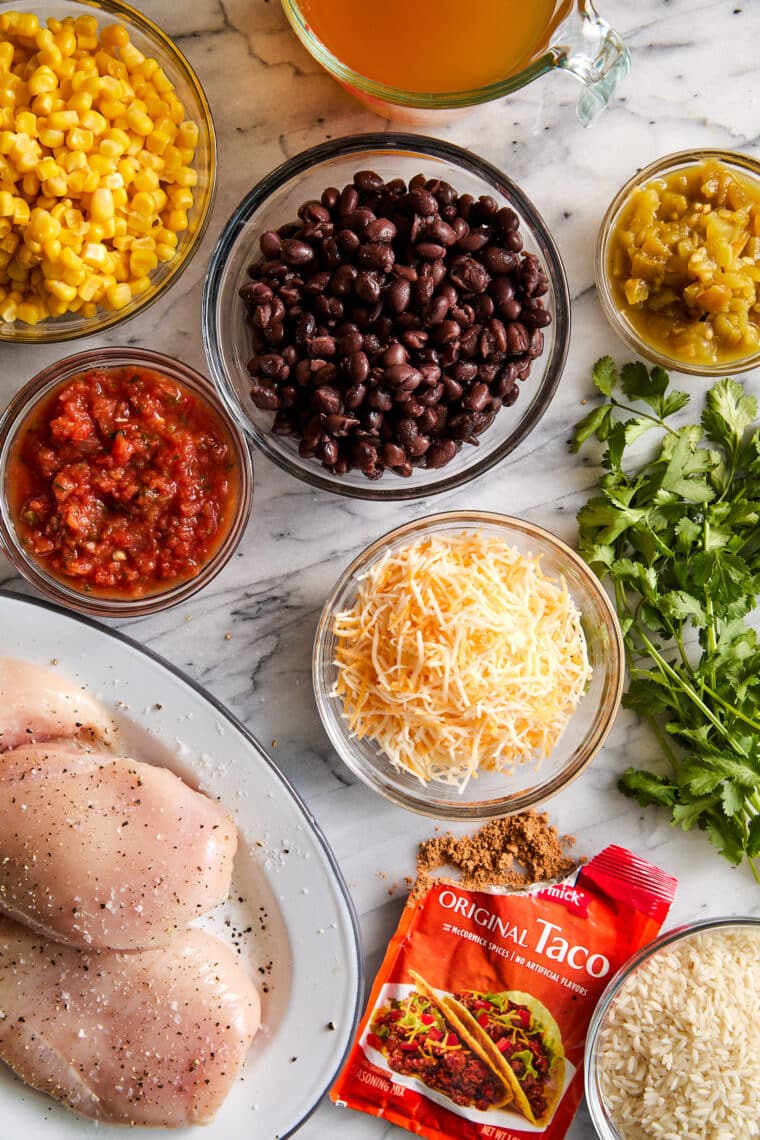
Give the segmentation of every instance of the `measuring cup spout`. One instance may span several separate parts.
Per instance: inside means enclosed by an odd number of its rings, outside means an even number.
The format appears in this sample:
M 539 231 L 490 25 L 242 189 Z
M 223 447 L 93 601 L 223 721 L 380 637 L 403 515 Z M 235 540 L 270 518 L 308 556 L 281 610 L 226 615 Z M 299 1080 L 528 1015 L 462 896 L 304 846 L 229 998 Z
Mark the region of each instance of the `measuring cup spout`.
M 630 53 L 616 31 L 598 14 L 590 0 L 579 0 L 577 11 L 565 20 L 559 30 L 560 42 L 552 46 L 557 66 L 573 74 L 584 85 L 577 103 L 577 114 L 583 126 L 590 126 L 605 108 L 618 85 L 628 74 L 631 64 Z

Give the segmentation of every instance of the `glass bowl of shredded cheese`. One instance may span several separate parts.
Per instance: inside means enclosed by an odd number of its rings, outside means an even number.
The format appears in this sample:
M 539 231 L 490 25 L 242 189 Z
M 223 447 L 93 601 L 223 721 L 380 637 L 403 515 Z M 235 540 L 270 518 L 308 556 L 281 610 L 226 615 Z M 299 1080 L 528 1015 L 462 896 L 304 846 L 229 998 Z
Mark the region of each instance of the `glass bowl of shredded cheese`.
M 535 806 L 561 790 L 589 764 L 607 737 L 620 703 L 623 674 L 622 638 L 614 610 L 601 585 L 578 555 L 552 534 L 526 521 L 488 512 L 460 511 L 434 515 L 400 527 L 374 542 L 344 571 L 325 604 L 315 638 L 312 665 L 314 690 L 321 719 L 335 750 L 358 777 L 397 804 L 429 816 L 474 821 L 494 818 Z
M 12 0 L 0 5 L 0 341 L 41 342 L 66 341 L 110 329 L 150 305 L 176 280 L 199 245 L 209 220 L 216 184 L 216 142 L 209 104 L 192 67 L 172 40 L 146 16 L 121 0 Z

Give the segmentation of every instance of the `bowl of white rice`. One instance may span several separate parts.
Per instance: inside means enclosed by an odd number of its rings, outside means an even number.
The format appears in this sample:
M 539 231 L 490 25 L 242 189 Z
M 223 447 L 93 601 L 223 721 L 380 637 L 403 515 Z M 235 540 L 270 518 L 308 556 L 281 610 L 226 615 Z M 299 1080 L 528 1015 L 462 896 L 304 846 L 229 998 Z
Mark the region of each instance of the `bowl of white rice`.
M 753 1140 L 760 1137 L 760 918 L 728 917 L 703 921 L 669 931 L 640 951 L 618 972 L 602 995 L 591 1023 L 586 1048 L 586 1095 L 591 1117 L 600 1140 Z

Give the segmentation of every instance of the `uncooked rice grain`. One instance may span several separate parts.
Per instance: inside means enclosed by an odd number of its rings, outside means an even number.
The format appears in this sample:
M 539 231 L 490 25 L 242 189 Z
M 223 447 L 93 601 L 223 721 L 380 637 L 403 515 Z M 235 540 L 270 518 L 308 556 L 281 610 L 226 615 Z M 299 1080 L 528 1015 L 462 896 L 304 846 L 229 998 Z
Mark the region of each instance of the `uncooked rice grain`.
M 760 928 L 704 930 L 659 952 L 629 976 L 612 1002 L 601 1030 L 599 1066 L 601 1096 L 623 1140 L 750 1140 L 760 1136 Z

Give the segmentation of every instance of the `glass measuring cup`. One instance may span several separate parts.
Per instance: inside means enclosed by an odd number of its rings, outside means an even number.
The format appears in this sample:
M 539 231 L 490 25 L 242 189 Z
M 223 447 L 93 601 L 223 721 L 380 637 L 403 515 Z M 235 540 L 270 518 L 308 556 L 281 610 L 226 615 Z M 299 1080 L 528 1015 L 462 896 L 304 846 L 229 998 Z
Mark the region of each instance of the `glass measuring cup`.
M 569 10 L 550 35 L 551 43 L 543 49 L 539 47 L 526 66 L 493 83 L 469 89 L 442 92 L 412 91 L 388 85 L 360 74 L 338 58 L 319 37 L 307 18 L 308 4 L 301 0 L 281 0 L 286 16 L 299 39 L 316 60 L 339 82 L 367 108 L 384 117 L 411 125 L 430 125 L 450 119 L 467 108 L 508 95 L 554 69 L 564 70 L 575 76 L 583 85 L 577 104 L 578 117 L 584 126 L 590 126 L 607 105 L 620 81 L 627 75 L 630 68 L 630 55 L 620 36 L 598 13 L 591 0 L 568 0 Z

